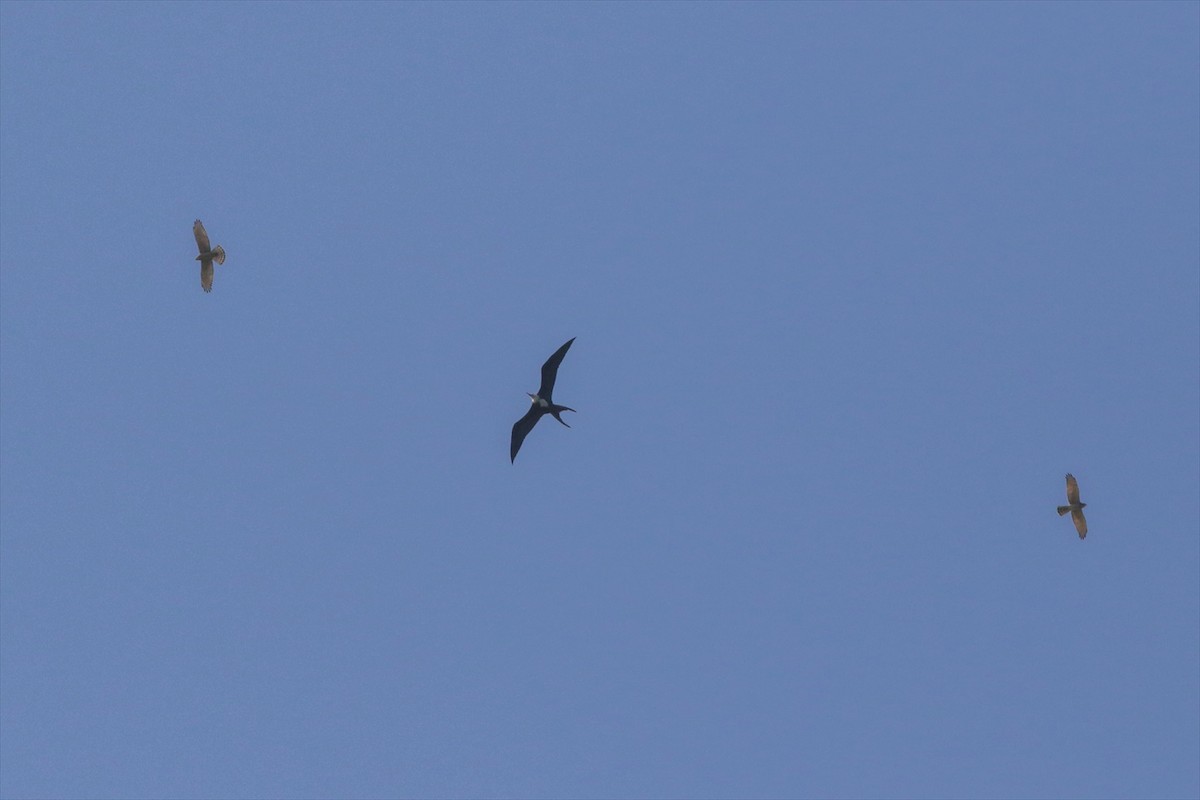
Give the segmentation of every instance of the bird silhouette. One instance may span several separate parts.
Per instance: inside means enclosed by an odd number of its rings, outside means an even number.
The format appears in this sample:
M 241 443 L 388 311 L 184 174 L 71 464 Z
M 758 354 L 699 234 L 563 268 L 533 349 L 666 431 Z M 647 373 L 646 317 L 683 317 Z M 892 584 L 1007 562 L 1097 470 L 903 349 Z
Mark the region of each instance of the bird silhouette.
M 223 264 L 225 260 L 225 250 L 219 245 L 214 248 L 210 248 L 210 239 L 200 219 L 194 221 L 193 231 L 200 253 L 195 260 L 201 261 L 201 284 L 204 292 L 211 292 L 214 272 L 213 265 L 214 260 L 217 264 Z
M 513 425 L 510 449 L 510 461 L 515 462 L 515 458 L 525 438 L 542 417 L 549 414 L 565 426 L 570 427 L 560 416 L 561 411 L 576 411 L 571 408 L 553 403 L 552 395 L 559 366 L 575 338 L 573 337 L 552 354 L 543 365 L 541 369 L 541 383 L 537 394 L 529 394 L 531 405 L 529 411 Z
M 1081 540 L 1085 538 L 1087 533 L 1087 524 L 1082 510 L 1087 504 L 1080 501 L 1080 491 L 1076 478 L 1071 474 L 1066 474 L 1066 492 L 1068 505 L 1056 507 L 1058 514 L 1062 516 L 1070 512 L 1075 527 Z

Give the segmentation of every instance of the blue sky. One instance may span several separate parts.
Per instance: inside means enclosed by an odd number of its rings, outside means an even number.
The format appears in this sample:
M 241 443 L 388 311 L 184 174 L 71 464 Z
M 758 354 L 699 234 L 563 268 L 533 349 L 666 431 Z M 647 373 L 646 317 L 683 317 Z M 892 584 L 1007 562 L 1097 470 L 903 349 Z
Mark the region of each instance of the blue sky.
M 0 15 L 0 793 L 5 797 L 828 797 L 1183 798 L 1200 792 L 1200 4 L 34 4 L 3 2 Z M 577 410 L 569 429 L 543 421 L 510 465 L 507 440 L 548 355 L 573 336 L 554 397 Z M 203 294 L 190 224 L 198 217 L 229 256 Z M 1079 477 L 1091 530 L 1085 542 L 1056 513 L 1067 471 Z

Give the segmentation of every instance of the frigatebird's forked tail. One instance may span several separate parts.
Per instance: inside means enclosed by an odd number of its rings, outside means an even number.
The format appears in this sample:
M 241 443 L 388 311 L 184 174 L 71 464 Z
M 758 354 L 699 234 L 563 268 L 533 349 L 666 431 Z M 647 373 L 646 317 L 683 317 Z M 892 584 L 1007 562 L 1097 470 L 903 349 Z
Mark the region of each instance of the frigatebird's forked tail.
M 563 358 L 575 339 L 573 337 L 552 354 L 543 365 L 541 371 L 541 383 L 537 394 L 530 394 L 531 405 L 526 414 L 513 425 L 510 449 L 510 461 L 515 462 L 515 457 L 527 435 L 544 415 L 549 414 L 565 426 L 570 427 L 559 415 L 564 411 L 576 411 L 571 408 L 553 403 L 552 394 L 556 380 L 558 368 Z
M 559 405 L 554 405 L 549 408 L 549 413 L 558 421 L 566 427 L 572 427 L 558 415 L 563 411 L 568 411 L 575 412 L 575 409 Z

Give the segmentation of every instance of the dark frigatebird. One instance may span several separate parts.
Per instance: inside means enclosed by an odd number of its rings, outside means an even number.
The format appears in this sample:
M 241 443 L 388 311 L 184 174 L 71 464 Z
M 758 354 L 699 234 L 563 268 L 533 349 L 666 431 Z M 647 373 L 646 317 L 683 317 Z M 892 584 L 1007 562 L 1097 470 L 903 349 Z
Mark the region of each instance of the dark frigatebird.
M 549 414 L 565 426 L 570 427 L 560 416 L 561 411 L 576 411 L 571 408 L 553 403 L 552 394 L 559 366 L 575 338 L 573 337 L 550 356 L 541 368 L 541 383 L 537 394 L 529 394 L 531 405 L 529 411 L 513 425 L 509 459 L 515 463 L 515 458 L 526 436 L 544 415 Z
M 1069 505 L 1058 506 L 1057 511 L 1060 516 L 1070 513 L 1080 539 L 1084 539 L 1087 533 L 1087 524 L 1082 510 L 1088 505 L 1080 501 L 1080 491 L 1076 478 L 1071 474 L 1066 474 L 1066 494 Z

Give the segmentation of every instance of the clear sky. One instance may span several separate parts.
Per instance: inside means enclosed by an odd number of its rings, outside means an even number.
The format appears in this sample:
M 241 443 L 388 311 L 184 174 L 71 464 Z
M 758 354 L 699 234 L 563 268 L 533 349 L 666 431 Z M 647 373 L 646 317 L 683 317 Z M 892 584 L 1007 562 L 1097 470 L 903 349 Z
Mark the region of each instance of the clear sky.
M 1200 4 L 277 4 L 3 4 L 0 14 L 0 789 L 5 798 L 775 797 L 1187 798 L 1200 792 Z M 547 356 L 573 336 L 555 391 L 573 428 L 542 422 L 510 465 L 508 441 Z M 210 295 L 200 291 L 193 219 L 229 252 Z M 1084 542 L 1058 514 L 1067 471 L 1079 477 L 1091 530 Z

